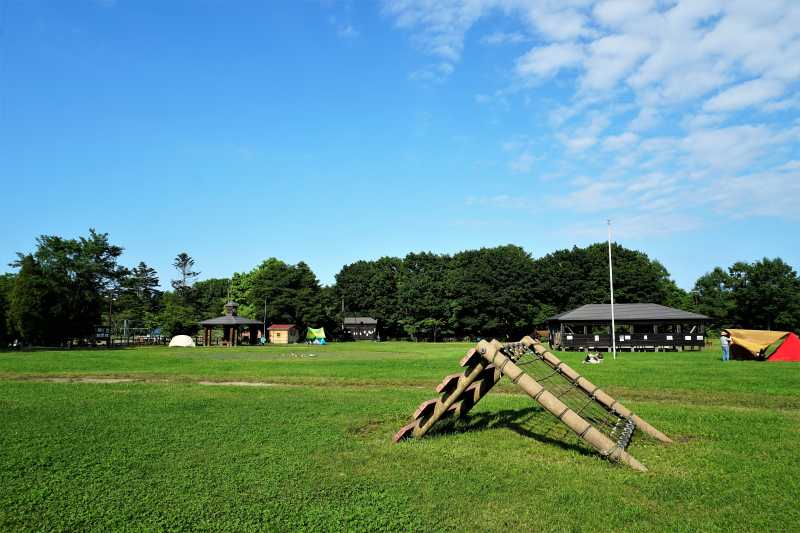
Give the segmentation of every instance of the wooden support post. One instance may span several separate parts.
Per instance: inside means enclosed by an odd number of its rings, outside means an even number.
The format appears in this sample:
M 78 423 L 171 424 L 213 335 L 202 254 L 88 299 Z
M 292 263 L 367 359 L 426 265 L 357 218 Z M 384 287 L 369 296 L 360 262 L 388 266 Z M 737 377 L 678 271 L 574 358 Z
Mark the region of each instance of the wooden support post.
M 640 471 L 647 471 L 646 467 L 572 410 L 557 397 L 547 390 L 534 379 L 523 371 L 494 345 L 485 342 L 483 346 L 479 345 L 479 350 L 483 358 L 494 365 L 505 375 L 521 388 L 531 397 L 593 447 L 602 455 L 614 461 L 620 462 Z M 533 342 L 531 338 L 526 336 L 527 341 Z

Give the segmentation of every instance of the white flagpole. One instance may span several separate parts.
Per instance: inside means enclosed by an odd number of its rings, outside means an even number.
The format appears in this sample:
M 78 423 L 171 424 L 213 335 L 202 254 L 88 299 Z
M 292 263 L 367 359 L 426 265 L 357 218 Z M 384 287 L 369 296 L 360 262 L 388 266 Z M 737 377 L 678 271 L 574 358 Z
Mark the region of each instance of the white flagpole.
M 616 360 L 616 343 L 615 322 L 614 299 L 613 277 L 613 273 L 611 249 L 611 220 L 607 219 L 608 227 L 608 246 L 609 268 L 610 295 L 611 297 L 611 331 L 613 355 L 613 359 Z

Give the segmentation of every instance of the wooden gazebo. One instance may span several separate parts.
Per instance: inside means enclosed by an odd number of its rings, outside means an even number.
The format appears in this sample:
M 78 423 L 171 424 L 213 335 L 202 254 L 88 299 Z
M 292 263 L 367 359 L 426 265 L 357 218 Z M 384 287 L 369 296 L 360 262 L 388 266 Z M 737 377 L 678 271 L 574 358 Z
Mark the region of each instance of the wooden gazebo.
M 243 329 L 248 330 L 249 344 L 255 344 L 258 328 L 263 324 L 259 321 L 238 316 L 237 312 L 239 305 L 233 301 L 229 301 L 225 306 L 226 315 L 199 322 L 204 330 L 203 340 L 205 346 L 211 345 L 211 333 L 214 328 L 221 326 L 223 329 L 223 336 L 222 345 L 235 346 L 240 344 L 240 334 Z

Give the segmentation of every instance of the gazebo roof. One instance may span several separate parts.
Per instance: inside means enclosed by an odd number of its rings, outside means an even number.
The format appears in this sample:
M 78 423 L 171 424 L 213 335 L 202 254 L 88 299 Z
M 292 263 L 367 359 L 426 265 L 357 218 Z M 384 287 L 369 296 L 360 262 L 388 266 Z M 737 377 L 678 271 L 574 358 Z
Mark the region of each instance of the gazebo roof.
M 237 310 L 239 306 L 236 302 L 230 301 L 225 304 L 226 315 L 210 319 L 200 322 L 200 326 L 249 326 L 262 325 L 261 321 L 237 316 Z
M 257 325 L 261 325 L 264 323 L 259 320 L 249 319 L 244 317 L 227 315 L 210 319 L 200 322 L 200 325 L 204 326 L 235 325 L 244 325 L 248 326 Z

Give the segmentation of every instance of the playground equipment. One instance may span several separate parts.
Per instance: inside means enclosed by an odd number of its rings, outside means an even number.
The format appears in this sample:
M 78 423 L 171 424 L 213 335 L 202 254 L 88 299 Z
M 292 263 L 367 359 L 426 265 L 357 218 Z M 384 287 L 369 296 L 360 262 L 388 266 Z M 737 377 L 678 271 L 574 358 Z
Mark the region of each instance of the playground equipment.
M 462 372 L 446 376 L 436 389 L 440 397 L 422 402 L 413 415 L 414 420 L 399 430 L 394 437 L 395 443 L 406 438 L 421 438 L 440 420 L 453 417 L 463 417 L 483 398 L 504 375 L 606 458 L 625 464 L 639 471 L 647 471 L 646 467 L 625 451 L 636 429 L 664 443 L 672 443 L 669 438 L 561 361 L 537 341 L 525 336 L 520 342 L 502 344 L 497 341 L 482 341 L 461 360 L 460 365 L 466 369 Z

